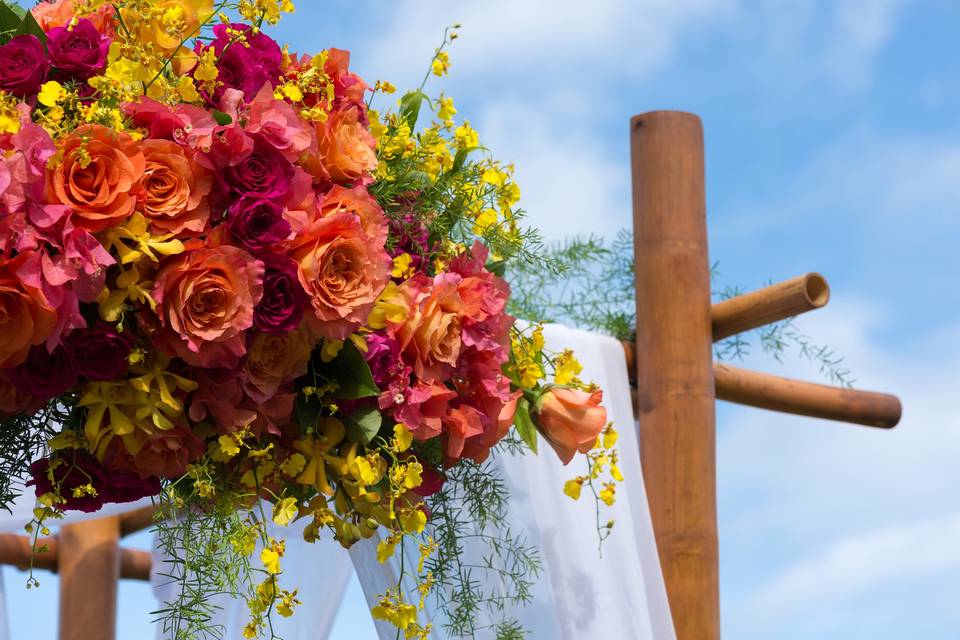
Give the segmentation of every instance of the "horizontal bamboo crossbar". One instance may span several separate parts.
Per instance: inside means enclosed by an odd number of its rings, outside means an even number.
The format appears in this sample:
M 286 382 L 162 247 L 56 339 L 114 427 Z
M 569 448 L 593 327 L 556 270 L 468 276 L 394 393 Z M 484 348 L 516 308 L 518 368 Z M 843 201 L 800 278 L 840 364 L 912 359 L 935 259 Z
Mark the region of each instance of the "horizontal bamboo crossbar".
M 839 421 L 881 428 L 894 428 L 900 420 L 902 409 L 899 399 L 893 395 L 835 387 L 799 381 L 768 374 L 754 372 L 719 363 L 714 366 L 717 398 L 749 406 L 799 415 Z
M 46 546 L 48 550 L 33 555 L 31 539 L 26 536 L 13 534 L 0 534 L 0 565 L 10 565 L 25 571 L 30 565 L 31 556 L 33 556 L 33 568 L 57 573 L 59 553 L 58 542 L 55 537 L 38 540 L 38 548 Z M 151 562 L 151 554 L 147 551 L 128 549 L 120 549 L 120 578 L 143 581 L 149 581 Z
M 900 420 L 902 409 L 899 398 L 888 394 L 841 388 L 795 380 L 762 373 L 753 372 L 721 363 L 714 363 L 714 374 L 716 398 L 749 406 L 788 413 L 882 428 L 893 428 Z M 636 384 L 635 343 L 623 342 L 630 382 Z M 634 396 L 634 409 L 637 404 Z
M 824 277 L 817 273 L 808 273 L 801 276 L 726 300 L 713 304 L 711 308 L 711 316 L 713 340 L 718 341 L 730 336 L 763 326 L 822 307 L 829 301 L 830 293 L 829 286 Z
M 120 532 L 121 537 L 125 537 L 153 526 L 157 509 L 156 507 L 151 505 L 119 514 Z

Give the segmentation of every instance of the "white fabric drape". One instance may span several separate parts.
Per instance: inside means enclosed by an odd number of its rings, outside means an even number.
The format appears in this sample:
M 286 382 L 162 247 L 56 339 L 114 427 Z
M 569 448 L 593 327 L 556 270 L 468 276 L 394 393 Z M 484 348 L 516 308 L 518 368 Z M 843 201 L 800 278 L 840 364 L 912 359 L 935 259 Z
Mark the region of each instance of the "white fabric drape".
M 611 519 L 616 523 L 612 534 L 603 544 L 602 558 L 599 554 L 593 498 L 585 493 L 576 503 L 561 492 L 565 481 L 586 472 L 586 463 L 579 457 L 565 467 L 541 437 L 539 455 L 497 456 L 495 462 L 505 478 L 511 497 L 509 524 L 513 531 L 525 534 L 529 543 L 539 548 L 545 569 L 532 593 L 532 601 L 504 613 L 504 617 L 517 619 L 535 640 L 581 640 L 587 638 L 607 638 L 611 640 L 674 640 L 675 635 L 658 558 L 640 464 L 637 430 L 633 416 L 625 358 L 620 343 L 609 337 L 550 324 L 544 331 L 547 348 L 556 351 L 571 347 L 584 367 L 581 378 L 596 382 L 604 391 L 604 405 L 620 436 L 618 446 L 624 482 L 618 484 L 616 503 L 611 507 L 601 506 L 601 524 Z M 377 596 L 396 584 L 400 563 L 398 557 L 381 566 L 375 559 L 375 539 L 356 545 L 351 553 L 368 605 L 375 605 Z M 393 640 L 397 631 L 384 623 L 377 623 L 380 640 Z M 479 558 L 486 551 L 481 545 L 465 544 L 465 555 Z M 443 623 L 429 607 L 421 622 Z M 406 567 L 416 565 L 416 551 L 408 548 Z M 433 636 L 443 639 L 447 635 L 437 627 Z
M 272 618 L 275 633 L 286 640 L 325 640 L 328 636 L 341 603 L 351 571 L 350 557 L 340 545 L 328 537 L 313 544 L 304 542 L 301 531 L 308 521 L 304 520 L 284 528 L 268 525 L 268 535 L 285 539 L 286 550 L 280 582 L 281 588 L 298 590 L 298 599 L 303 603 L 289 619 L 275 614 Z M 220 596 L 214 601 L 217 607 L 211 625 L 221 626 L 224 630 L 223 639 L 241 638 L 243 628 L 249 620 L 247 606 L 243 599 Z M 169 572 L 164 563 L 165 557 L 154 545 L 151 584 L 159 603 L 171 601 L 175 597 L 174 586 L 162 573 Z M 168 640 L 159 624 L 155 635 L 158 640 Z
M 546 600 L 536 599 L 532 606 L 518 608 L 516 615 L 535 638 L 572 640 L 588 638 L 672 640 L 675 636 L 657 553 L 640 464 L 637 431 L 633 415 L 625 359 L 621 343 L 609 337 L 549 324 L 544 333 L 548 350 L 573 349 L 583 366 L 582 379 L 595 381 L 604 391 L 604 406 L 620 435 L 618 446 L 624 482 L 617 484 L 616 502 L 611 508 L 601 505 L 600 522 L 616 521 L 612 534 L 603 544 L 602 557 L 598 556 L 596 522 L 592 497 L 585 493 L 578 502 L 561 493 L 564 481 L 587 472 L 585 462 L 579 456 L 565 468 L 541 437 L 539 455 L 499 458 L 511 491 L 513 519 L 541 549 L 545 567 Z

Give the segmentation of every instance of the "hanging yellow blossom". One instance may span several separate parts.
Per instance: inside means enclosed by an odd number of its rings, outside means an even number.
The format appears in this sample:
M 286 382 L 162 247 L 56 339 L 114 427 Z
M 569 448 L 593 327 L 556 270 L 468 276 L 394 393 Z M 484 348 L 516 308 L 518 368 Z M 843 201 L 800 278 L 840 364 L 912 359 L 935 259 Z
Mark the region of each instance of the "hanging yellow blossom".
M 446 75 L 449 70 L 450 66 L 449 56 L 447 52 L 441 50 L 435 57 L 432 63 L 431 68 L 433 74 L 439 77 Z

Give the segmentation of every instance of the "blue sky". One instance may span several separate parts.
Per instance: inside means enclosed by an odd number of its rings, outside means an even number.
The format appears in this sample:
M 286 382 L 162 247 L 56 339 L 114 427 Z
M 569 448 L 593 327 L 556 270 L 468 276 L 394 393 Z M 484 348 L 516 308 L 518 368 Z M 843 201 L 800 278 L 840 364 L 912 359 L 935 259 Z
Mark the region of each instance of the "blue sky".
M 829 307 L 799 321 L 800 329 L 843 354 L 859 386 L 900 393 L 906 409 L 901 427 L 889 433 L 720 405 L 718 412 L 719 493 L 724 637 L 739 639 L 946 639 L 960 636 L 960 501 L 956 499 L 960 473 L 960 410 L 956 402 L 960 368 L 960 214 L 960 51 L 956 44 L 960 5 L 950 0 L 597 0 L 377 1 L 371 0 L 301 2 L 296 14 L 273 32 L 299 52 L 334 46 L 353 50 L 353 67 L 369 80 L 389 79 L 402 88 L 417 84 L 445 25 L 462 22 L 461 37 L 451 50 L 452 76 L 431 86 L 448 92 L 499 158 L 515 161 L 529 219 L 552 240 L 577 232 L 610 235 L 631 222 L 627 122 L 633 113 L 665 108 L 692 111 L 703 117 L 706 140 L 711 259 L 720 262 L 720 283 L 750 287 L 815 269 L 828 276 L 834 296 Z M 152 606 L 145 586 L 131 585 L 121 595 L 121 639 L 145 636 L 144 612 Z M 355 583 L 347 595 L 333 640 L 374 637 Z M 54 637 L 50 619 L 14 614 L 14 639 Z M 757 357 L 748 366 L 814 380 L 816 369 L 793 358 L 782 365 Z M 38 598 L 20 593 L 18 575 L 6 570 L 11 609 L 40 611 Z

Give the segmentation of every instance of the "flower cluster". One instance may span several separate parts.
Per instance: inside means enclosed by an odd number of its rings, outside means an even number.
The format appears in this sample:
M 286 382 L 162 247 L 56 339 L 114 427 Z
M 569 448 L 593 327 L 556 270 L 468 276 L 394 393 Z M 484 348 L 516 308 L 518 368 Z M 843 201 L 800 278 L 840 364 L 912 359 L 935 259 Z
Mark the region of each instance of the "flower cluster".
M 425 500 L 444 484 L 444 470 L 466 459 L 481 463 L 514 424 L 535 449 L 531 429 L 539 428 L 564 462 L 590 449 L 606 421 L 599 391 L 563 383 L 572 355 L 559 358 L 557 385 L 541 385 L 518 350 L 503 265 L 525 251 L 511 168 L 483 155 L 476 133 L 466 121 L 456 126 L 452 99 L 411 92 L 384 116 L 368 108 L 369 86 L 349 69 L 349 53 L 332 48 L 312 56 L 291 54 L 260 29 L 294 7 L 289 1 L 135 0 L 59 0 L 41 3 L 22 16 L 0 4 L 0 414 L 33 413 L 52 403 L 67 408 L 68 419 L 29 471 L 41 503 L 56 510 L 96 510 L 103 504 L 161 495 L 193 510 L 273 504 L 272 520 L 282 525 L 306 517 L 308 539 L 328 531 L 346 547 L 384 527 L 383 558 L 407 535 L 422 533 L 430 515 Z M 258 526 L 264 578 L 249 600 L 252 618 L 244 635 L 257 637 L 272 610 L 288 616 L 298 600 L 276 583 L 285 546 Z M 388 606 L 380 613 L 413 634 L 416 612 L 405 605 L 402 616 Z M 442 46 L 431 63 L 435 75 L 446 74 L 450 61 Z M 417 118 L 423 104 L 436 113 L 437 121 L 418 130 Z M 254 554 L 255 539 L 243 540 L 237 548 Z M 248 21 L 234 22 L 221 12 L 230 8 Z M 390 83 L 377 83 L 377 92 L 392 93 Z

